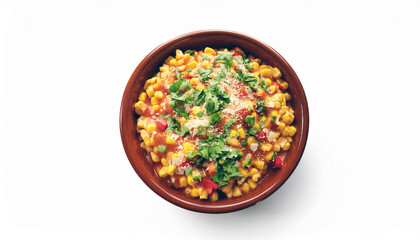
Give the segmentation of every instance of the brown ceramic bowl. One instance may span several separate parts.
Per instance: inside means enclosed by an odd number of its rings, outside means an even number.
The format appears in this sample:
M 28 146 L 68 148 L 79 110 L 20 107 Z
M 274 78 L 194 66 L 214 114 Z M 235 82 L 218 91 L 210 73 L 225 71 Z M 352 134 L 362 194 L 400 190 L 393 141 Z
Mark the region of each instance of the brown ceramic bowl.
M 303 153 L 307 139 L 309 123 L 309 117 L 307 101 L 303 88 L 295 72 L 282 56 L 269 46 L 249 36 L 235 32 L 210 30 L 193 32 L 175 38 L 159 46 L 146 56 L 137 67 L 128 82 L 123 95 L 120 112 L 120 129 L 123 145 L 128 158 L 132 166 L 141 179 L 157 194 L 168 201 L 176 205 L 189 210 L 208 213 L 220 213 L 236 211 L 258 203 L 272 194 L 285 182 L 295 169 Z M 164 60 L 169 56 L 174 54 L 176 49 L 186 50 L 191 49 L 203 49 L 208 46 L 215 48 L 228 48 L 239 47 L 243 49 L 247 55 L 252 55 L 261 59 L 268 64 L 281 70 L 283 77 L 289 84 L 289 92 L 292 96 L 292 106 L 295 111 L 295 124 L 297 131 L 289 151 L 282 153 L 284 157 L 284 165 L 281 170 L 275 169 L 269 172 L 260 182 L 257 188 L 238 198 L 222 199 L 216 202 L 204 201 L 191 198 L 180 191 L 167 186 L 157 175 L 147 154 L 140 146 L 140 142 L 136 129 L 136 115 L 133 107 L 143 87 L 146 80 L 154 76 L 158 71 Z

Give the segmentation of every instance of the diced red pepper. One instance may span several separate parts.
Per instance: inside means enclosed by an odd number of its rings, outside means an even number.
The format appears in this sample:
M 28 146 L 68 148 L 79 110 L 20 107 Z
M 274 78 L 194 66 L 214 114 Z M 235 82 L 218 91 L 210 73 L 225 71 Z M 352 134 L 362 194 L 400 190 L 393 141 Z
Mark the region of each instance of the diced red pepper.
M 201 182 L 198 186 L 200 187 L 200 186 L 207 190 L 208 194 L 210 194 L 214 191 L 212 190 L 217 190 L 218 188 L 218 184 L 215 183 L 212 179 L 208 177 L 204 177 Z
M 186 168 L 190 167 L 197 168 L 197 165 L 190 162 L 185 162 L 181 164 L 180 163 L 179 167 L 182 167 L 186 169 Z
M 156 127 L 160 130 L 166 130 L 168 126 L 167 122 L 164 122 L 164 120 L 157 120 L 156 123 Z
M 235 50 L 233 50 L 233 54 L 232 55 L 233 57 L 238 56 L 243 56 L 240 54 Z
M 274 167 L 281 168 L 283 165 L 283 161 L 279 155 L 277 155 L 274 160 Z
M 258 140 L 259 142 L 263 142 L 266 138 L 266 133 L 264 131 L 260 131 L 258 134 Z

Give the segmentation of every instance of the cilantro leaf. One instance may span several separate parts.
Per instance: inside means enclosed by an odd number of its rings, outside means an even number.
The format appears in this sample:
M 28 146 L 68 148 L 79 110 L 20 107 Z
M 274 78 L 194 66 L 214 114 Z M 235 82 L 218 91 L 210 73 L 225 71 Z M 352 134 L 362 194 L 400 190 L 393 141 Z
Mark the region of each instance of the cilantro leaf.
M 245 161 L 244 159 L 243 163 L 243 167 L 249 168 L 247 167 L 251 166 L 252 162 L 252 159 L 247 160 L 249 161 Z
M 201 57 L 206 60 L 209 60 L 209 58 L 207 54 L 202 54 Z
M 205 82 L 207 82 L 207 81 L 212 79 L 211 73 L 213 72 L 213 66 L 209 69 L 207 69 L 199 68 L 200 76 L 201 80 Z
M 186 126 L 185 125 L 181 125 L 181 131 L 175 131 L 176 133 L 182 137 L 183 136 L 187 133 L 190 133 L 190 129 Z
M 157 147 L 159 148 L 157 150 L 162 153 L 165 153 L 167 149 L 165 145 L 161 145 Z
M 200 111 L 202 112 L 198 112 L 196 115 L 196 116 L 201 117 L 204 115 L 204 111 Z
M 235 118 L 230 119 L 226 124 L 225 122 L 224 129 L 225 130 L 226 130 L 231 127 L 232 124 L 237 122 L 239 121 Z
M 266 109 L 266 106 L 265 106 L 267 102 L 268 101 L 256 101 L 255 106 L 256 112 L 261 112 Z
M 249 125 L 250 126 L 252 127 L 255 123 L 255 118 L 252 116 L 246 116 L 244 120 L 245 120 L 245 123 L 246 121 Z
M 187 111 L 184 109 L 180 107 L 177 104 L 173 103 L 175 104 L 171 104 L 170 107 L 174 109 L 174 111 L 182 116 L 187 119 L 189 119 L 189 115 Z
M 232 53 L 230 52 L 218 52 L 218 55 L 216 57 L 217 60 L 222 62 L 228 70 L 229 70 L 232 64 L 233 58 Z
M 253 136 L 257 136 L 257 132 L 258 132 L 256 129 L 252 128 L 248 130 L 248 134 Z
M 261 82 L 260 86 L 267 92 L 271 92 L 270 91 L 268 88 L 267 84 L 266 84 L 263 76 L 260 76 Z
M 192 56 L 196 54 L 197 53 L 193 50 L 187 50 L 186 49 L 185 54 L 190 54 Z
M 172 93 L 178 93 L 179 91 L 179 89 L 184 80 L 182 78 L 178 80 L 172 84 L 171 85 L 169 88 L 169 91 Z
M 184 93 L 180 95 L 178 95 L 172 92 L 170 95 L 172 99 L 172 100 L 181 102 L 185 102 L 188 96 L 187 92 Z
M 213 125 L 221 121 L 221 111 L 213 113 L 210 115 L 209 124 L 212 125 Z

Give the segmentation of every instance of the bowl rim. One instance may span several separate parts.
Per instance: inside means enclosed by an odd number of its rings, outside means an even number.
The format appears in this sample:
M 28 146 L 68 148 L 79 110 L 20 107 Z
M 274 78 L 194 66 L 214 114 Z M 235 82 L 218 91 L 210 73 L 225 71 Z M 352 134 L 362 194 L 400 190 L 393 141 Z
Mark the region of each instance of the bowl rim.
M 306 95 L 300 80 L 295 72 L 288 62 L 274 49 L 265 43 L 257 39 L 246 34 L 228 30 L 199 30 L 180 35 L 169 40 L 159 45 L 143 58 L 132 74 L 126 85 L 122 98 L 119 116 L 119 125 L 121 138 L 125 152 L 130 163 L 137 174 L 148 187 L 157 194 L 164 199 L 175 205 L 191 211 L 206 213 L 225 213 L 237 211 L 254 205 L 265 199 L 279 189 L 289 178 L 294 172 L 302 157 L 306 146 L 309 130 L 309 110 Z M 279 181 L 269 187 L 264 191 L 254 197 L 244 201 L 239 201 L 235 203 L 217 206 L 209 206 L 204 204 L 198 204 L 181 199 L 169 193 L 159 185 L 153 184 L 151 180 L 144 175 L 140 170 L 135 167 L 134 162 L 135 157 L 129 147 L 129 140 L 126 123 L 130 115 L 127 111 L 133 111 L 130 102 L 129 95 L 140 72 L 154 55 L 162 49 L 167 47 L 181 40 L 193 37 L 198 35 L 227 35 L 244 39 L 249 42 L 269 50 L 270 55 L 274 54 L 276 58 L 279 58 L 289 74 L 291 78 L 296 80 L 295 84 L 298 92 L 299 90 L 302 94 L 300 97 L 302 112 L 301 121 L 302 119 L 302 136 L 298 144 L 296 164 L 292 168 L 290 174 L 285 178 L 283 182 Z

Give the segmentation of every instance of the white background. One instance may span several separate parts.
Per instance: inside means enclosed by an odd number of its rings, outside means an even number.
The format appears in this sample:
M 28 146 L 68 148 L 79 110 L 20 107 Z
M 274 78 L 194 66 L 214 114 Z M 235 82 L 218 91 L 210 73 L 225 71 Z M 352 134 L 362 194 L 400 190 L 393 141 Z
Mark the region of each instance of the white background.
M 150 1 L 146 2 L 132 1 L 0 1 L 0 239 L 125 239 L 378 239 L 420 239 L 420 98 L 418 94 L 420 85 L 420 1 L 352 1 L 339 3 L 331 1 L 239 1 Z M 131 74 L 142 59 L 158 45 L 178 35 L 199 29 L 228 29 L 248 34 L 270 45 L 286 58 L 299 76 L 307 94 L 310 112 L 310 131 L 305 153 L 295 172 L 277 192 L 256 206 L 234 213 L 218 215 L 195 213 L 174 206 L 153 193 L 138 177 L 128 162 L 121 143 L 118 122 L 120 103 L 125 86 Z

